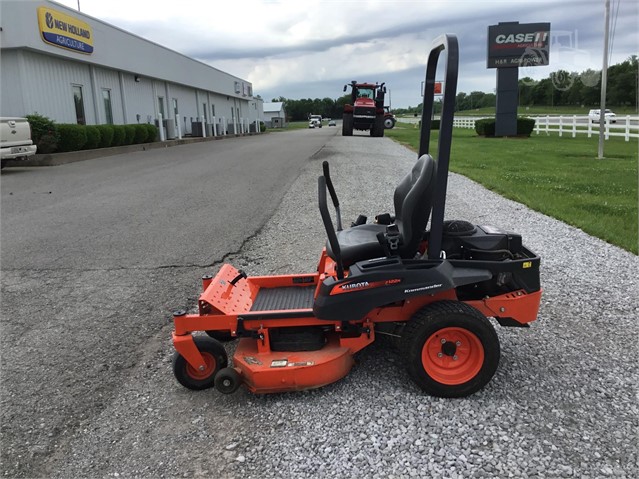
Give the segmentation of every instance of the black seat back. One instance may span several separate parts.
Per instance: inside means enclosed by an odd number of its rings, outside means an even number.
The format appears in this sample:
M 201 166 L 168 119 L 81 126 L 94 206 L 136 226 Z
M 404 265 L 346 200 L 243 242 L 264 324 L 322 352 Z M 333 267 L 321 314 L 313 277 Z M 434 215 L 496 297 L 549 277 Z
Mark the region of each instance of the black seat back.
M 431 214 L 437 167 L 435 160 L 428 154 L 424 154 L 417 161 L 411 170 L 396 188 L 394 194 L 395 222 L 398 227 L 401 237 L 401 243 L 399 251 L 401 258 L 413 258 L 416 254 Z

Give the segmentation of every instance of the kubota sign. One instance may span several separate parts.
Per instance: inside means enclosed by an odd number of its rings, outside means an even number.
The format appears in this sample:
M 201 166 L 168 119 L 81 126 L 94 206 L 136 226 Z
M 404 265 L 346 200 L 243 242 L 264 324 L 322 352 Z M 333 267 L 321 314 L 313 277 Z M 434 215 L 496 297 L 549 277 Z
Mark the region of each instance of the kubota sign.
M 488 27 L 488 47 L 487 68 L 493 68 L 531 66 L 541 66 L 549 64 L 550 23 L 540 23 L 520 24 L 516 22 L 502 23 Z

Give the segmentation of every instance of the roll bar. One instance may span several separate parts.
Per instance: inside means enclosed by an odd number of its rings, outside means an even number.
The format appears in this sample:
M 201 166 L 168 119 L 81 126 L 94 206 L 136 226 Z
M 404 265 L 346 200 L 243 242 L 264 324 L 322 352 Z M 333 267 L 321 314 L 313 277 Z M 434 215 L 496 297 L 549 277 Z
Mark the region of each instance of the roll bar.
M 328 161 L 323 161 L 323 165 L 322 163 L 324 177 L 326 181 L 326 186 L 328 189 L 334 206 L 336 211 L 337 231 L 341 231 L 343 229 L 341 219 L 341 213 L 340 208 L 339 201 L 330 176 L 329 164 Z
M 429 153 L 429 147 L 434 101 L 435 76 L 440 53 L 445 50 L 447 54 L 445 69 L 445 80 L 442 112 L 440 121 L 437 162 L 437 179 L 434 193 L 428 253 L 428 259 L 439 259 L 441 251 L 446 197 L 453 123 L 458 74 L 459 54 L 457 37 L 452 34 L 444 34 L 434 40 L 429 54 L 426 71 L 422 117 L 418 158 Z
M 337 274 L 338 279 L 344 279 L 344 270 L 341 255 L 341 251 L 337 237 L 328 208 L 326 191 L 328 187 L 330 192 L 332 188 L 328 186 L 326 176 L 318 176 L 318 199 L 319 207 L 323 223 L 327 234 L 328 240 L 336 262 Z M 334 205 L 337 199 L 336 195 L 333 200 Z M 331 196 L 335 193 L 333 188 Z

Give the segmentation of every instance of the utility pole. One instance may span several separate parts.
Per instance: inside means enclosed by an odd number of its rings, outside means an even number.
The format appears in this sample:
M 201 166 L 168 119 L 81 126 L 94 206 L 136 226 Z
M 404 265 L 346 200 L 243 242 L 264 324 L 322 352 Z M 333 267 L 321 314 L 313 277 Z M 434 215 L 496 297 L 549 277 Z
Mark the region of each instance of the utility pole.
M 598 154 L 598 159 L 604 159 L 604 128 L 606 120 L 605 115 L 606 102 L 607 80 L 608 59 L 609 39 L 609 20 L 610 0 L 605 0 L 605 16 L 604 41 L 603 64 L 601 78 L 601 91 L 600 110 L 599 131 Z

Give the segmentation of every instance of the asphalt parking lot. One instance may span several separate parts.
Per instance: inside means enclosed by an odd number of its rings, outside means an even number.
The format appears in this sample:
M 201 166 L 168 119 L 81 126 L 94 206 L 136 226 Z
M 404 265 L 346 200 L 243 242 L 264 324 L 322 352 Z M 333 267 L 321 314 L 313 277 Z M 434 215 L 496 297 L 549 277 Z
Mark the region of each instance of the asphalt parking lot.
M 337 383 L 312 391 L 255 397 L 243 389 L 226 397 L 213 390 L 193 392 L 179 386 L 171 373 L 171 309 L 195 306 L 201 277 L 228 261 L 253 275 L 313 272 L 325 237 L 317 208 L 317 180 L 323 160 L 329 160 L 345 223 L 359 215 L 392 211 L 392 191 L 415 160 L 415 154 L 385 138 L 334 136 L 335 129 L 308 130 L 277 137 L 283 148 L 296 148 L 299 162 L 286 158 L 274 173 L 246 183 L 251 208 L 213 203 L 210 178 L 202 177 L 202 160 L 186 146 L 172 148 L 195 160 L 179 177 L 168 158 L 109 168 L 101 176 L 113 188 L 66 195 L 61 203 L 52 202 L 45 183 L 36 183 L 20 199 L 42 211 L 42 227 L 60 234 L 38 232 L 32 239 L 33 225 L 5 234 L 6 225 L 18 224 L 10 209 L 18 191 L 3 171 L 2 320 L 2 453 L 4 477 L 111 477 L 637 477 L 637 279 L 639 258 L 567 225 L 501 197 L 460 176 L 451 174 L 446 217 L 499 226 L 522 234 L 526 245 L 542 257 L 543 301 L 539 317 L 529 330 L 498 328 L 503 354 L 497 374 L 485 389 L 466 399 L 448 400 L 425 396 L 409 379 L 396 352 L 374 344 L 360 353 L 351 374 Z M 84 220 L 70 226 L 56 222 L 56 207 L 72 208 Z M 115 198 L 133 192 L 142 199 L 127 208 Z M 7 246 L 22 240 L 30 246 L 19 255 Z M 237 198 L 227 180 L 227 200 L 231 205 Z M 134 172 L 135 180 L 128 186 L 122 175 Z M 59 180 L 70 189 L 74 186 L 65 174 Z M 239 182 L 242 166 L 230 167 Z M 164 194 L 152 196 L 158 182 Z M 128 218 L 130 227 L 117 226 Z

